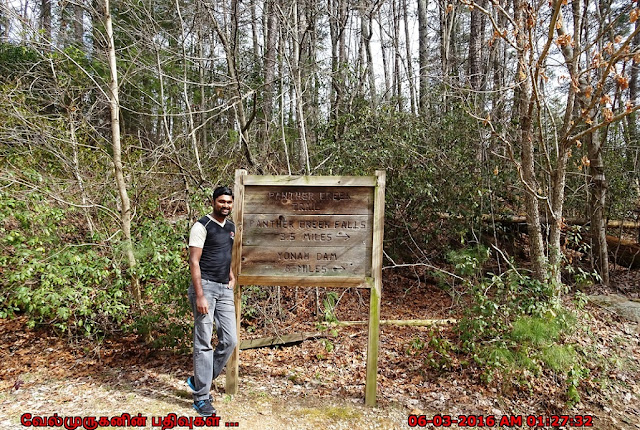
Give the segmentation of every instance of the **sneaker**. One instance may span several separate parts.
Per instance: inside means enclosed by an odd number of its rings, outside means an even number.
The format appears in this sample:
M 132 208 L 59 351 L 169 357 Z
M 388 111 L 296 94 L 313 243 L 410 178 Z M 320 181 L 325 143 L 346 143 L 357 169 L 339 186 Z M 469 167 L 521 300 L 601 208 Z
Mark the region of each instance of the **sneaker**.
M 193 376 L 189 376 L 186 381 L 186 383 L 192 391 L 196 391 L 195 388 L 194 382 L 194 378 Z M 210 393 L 209 400 L 212 404 L 213 400 L 213 397 Z
M 205 399 L 203 400 L 194 401 L 193 406 L 197 413 L 201 415 L 206 417 L 211 416 L 216 414 L 216 411 L 212 405 L 210 399 Z

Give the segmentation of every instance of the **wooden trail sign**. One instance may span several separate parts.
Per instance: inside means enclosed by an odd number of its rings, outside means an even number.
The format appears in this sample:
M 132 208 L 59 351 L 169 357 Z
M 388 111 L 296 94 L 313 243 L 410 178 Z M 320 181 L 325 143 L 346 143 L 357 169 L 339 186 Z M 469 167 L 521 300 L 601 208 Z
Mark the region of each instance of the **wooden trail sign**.
M 370 306 L 365 403 L 372 406 L 376 404 L 378 346 L 381 290 L 382 248 L 384 217 L 384 193 L 386 177 L 384 171 L 376 171 L 375 176 L 265 176 L 249 175 L 243 170 L 237 170 L 233 219 L 236 227 L 232 266 L 237 279 L 235 294 L 237 332 L 240 333 L 241 285 L 290 286 L 361 287 L 370 288 Z M 227 365 L 226 393 L 236 394 L 238 385 L 238 346 Z

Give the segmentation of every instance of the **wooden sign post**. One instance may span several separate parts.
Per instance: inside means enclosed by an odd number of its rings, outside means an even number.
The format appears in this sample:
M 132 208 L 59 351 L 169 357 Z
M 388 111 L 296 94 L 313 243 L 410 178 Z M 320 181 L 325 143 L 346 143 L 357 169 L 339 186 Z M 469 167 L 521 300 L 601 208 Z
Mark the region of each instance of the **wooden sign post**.
M 376 403 L 379 330 L 384 213 L 385 171 L 376 171 L 376 176 L 265 176 L 249 175 L 243 170 L 236 170 L 233 220 L 236 226 L 232 266 L 237 279 L 235 292 L 236 324 L 240 333 L 241 299 L 241 285 L 351 287 L 370 288 L 370 307 L 365 396 L 365 403 L 372 406 Z M 238 385 L 238 363 L 239 345 L 227 364 L 226 390 L 227 394 L 236 394 Z

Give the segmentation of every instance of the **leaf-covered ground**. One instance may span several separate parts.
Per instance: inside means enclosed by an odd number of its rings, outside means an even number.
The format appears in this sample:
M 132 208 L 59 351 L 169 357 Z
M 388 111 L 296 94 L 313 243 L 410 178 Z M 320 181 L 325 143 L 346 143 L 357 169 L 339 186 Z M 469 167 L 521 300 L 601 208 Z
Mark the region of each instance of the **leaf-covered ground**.
M 463 365 L 460 358 L 453 354 L 446 371 L 439 371 L 424 363 L 435 356 L 429 347 L 417 348 L 436 334 L 455 342 L 456 336 L 449 324 L 426 327 L 403 327 L 383 325 L 380 336 L 378 408 L 365 408 L 363 400 L 366 363 L 367 325 L 329 326 L 323 336 L 291 346 L 245 350 L 241 352 L 239 393 L 233 397 L 224 394 L 224 375 L 216 381 L 215 405 L 221 418 L 220 427 L 237 422 L 238 428 L 329 429 L 406 429 L 408 414 L 493 416 L 512 415 L 536 415 L 549 416 L 562 412 L 574 415 L 593 415 L 596 429 L 640 429 L 640 352 L 638 324 L 621 318 L 595 306 L 587 305 L 580 324 L 589 330 L 577 332 L 574 341 L 595 356 L 606 357 L 610 364 L 606 374 L 590 374 L 581 385 L 581 402 L 566 410 L 561 384 L 550 375 L 541 375 L 533 386 L 525 390 L 499 391 L 496 384 L 482 384 L 477 367 Z M 191 370 L 190 354 L 150 349 L 133 336 L 93 343 L 62 340 L 43 330 L 32 331 L 25 329 L 25 318 L 19 317 L 12 320 L 0 320 L 0 429 L 21 429 L 20 417 L 26 412 L 36 416 L 118 416 L 125 413 L 147 417 L 147 428 L 153 428 L 153 419 L 173 413 L 182 416 L 192 416 L 190 393 L 184 382 Z M 439 319 L 460 317 L 464 302 L 458 293 L 445 292 L 433 286 L 396 273 L 386 275 L 382 303 L 382 319 Z M 285 290 L 279 306 L 271 293 L 254 304 L 263 314 L 244 323 L 243 338 L 318 330 L 314 289 L 300 289 L 297 293 Z M 345 292 L 337 290 L 336 317 L 342 321 L 367 320 L 368 291 L 351 289 Z M 635 280 L 626 273 L 625 285 Z

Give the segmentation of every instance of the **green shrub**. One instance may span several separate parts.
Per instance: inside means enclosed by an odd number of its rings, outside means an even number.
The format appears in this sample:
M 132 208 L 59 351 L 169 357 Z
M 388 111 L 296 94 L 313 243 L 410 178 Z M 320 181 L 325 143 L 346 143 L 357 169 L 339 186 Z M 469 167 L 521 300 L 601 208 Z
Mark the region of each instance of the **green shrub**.
M 488 383 L 497 380 L 502 381 L 502 389 L 508 389 L 514 386 L 531 389 L 535 378 L 546 372 L 552 373 L 565 384 L 568 404 L 579 398 L 577 388 L 583 375 L 587 374 L 573 344 L 566 344 L 567 335 L 576 330 L 576 316 L 558 302 L 551 286 L 511 271 L 500 276 L 492 275 L 473 288 L 472 303 L 457 327 L 462 343 L 462 352 L 470 355 L 482 370 L 482 379 Z
M 0 217 L 6 221 L 0 231 L 0 240 L 5 250 L 0 257 L 4 268 L 1 282 L 0 303 L 0 317 L 10 317 L 19 312 L 25 313 L 29 317 L 28 324 L 32 327 L 38 324 L 47 324 L 63 334 L 79 334 L 90 337 L 107 331 L 123 322 L 127 316 L 130 305 L 126 292 L 126 280 L 112 259 L 100 254 L 90 245 L 60 239 L 74 234 L 75 228 L 71 221 L 79 215 L 73 210 L 53 206 L 37 193 L 30 194 L 22 201 L 0 191 Z
M 128 291 L 130 279 L 121 247 L 116 244 L 111 247 L 101 245 L 101 235 L 96 233 L 92 238 L 85 237 L 85 233 L 79 226 L 84 220 L 82 214 L 73 209 L 54 206 L 39 193 L 31 193 L 20 199 L 0 190 L 0 216 L 4 221 L 0 226 L 2 276 L 0 280 L 0 317 L 5 318 L 20 313 L 27 315 L 29 326 L 46 325 L 66 336 L 94 337 L 122 331 L 134 332 L 153 338 L 156 346 L 181 347 L 191 336 L 191 312 L 187 297 L 187 290 L 190 278 L 186 258 L 186 234 L 183 228 L 166 222 L 160 217 L 138 224 L 134 230 L 137 264 L 133 274 L 139 277 L 143 293 L 143 307 L 135 307 Z
M 447 258 L 448 262 L 454 265 L 454 270 L 456 274 L 462 277 L 471 277 L 476 278 L 482 275 L 482 270 L 484 265 L 490 257 L 490 252 L 488 248 L 482 245 L 470 248 L 466 248 L 461 250 L 453 250 L 447 253 Z

